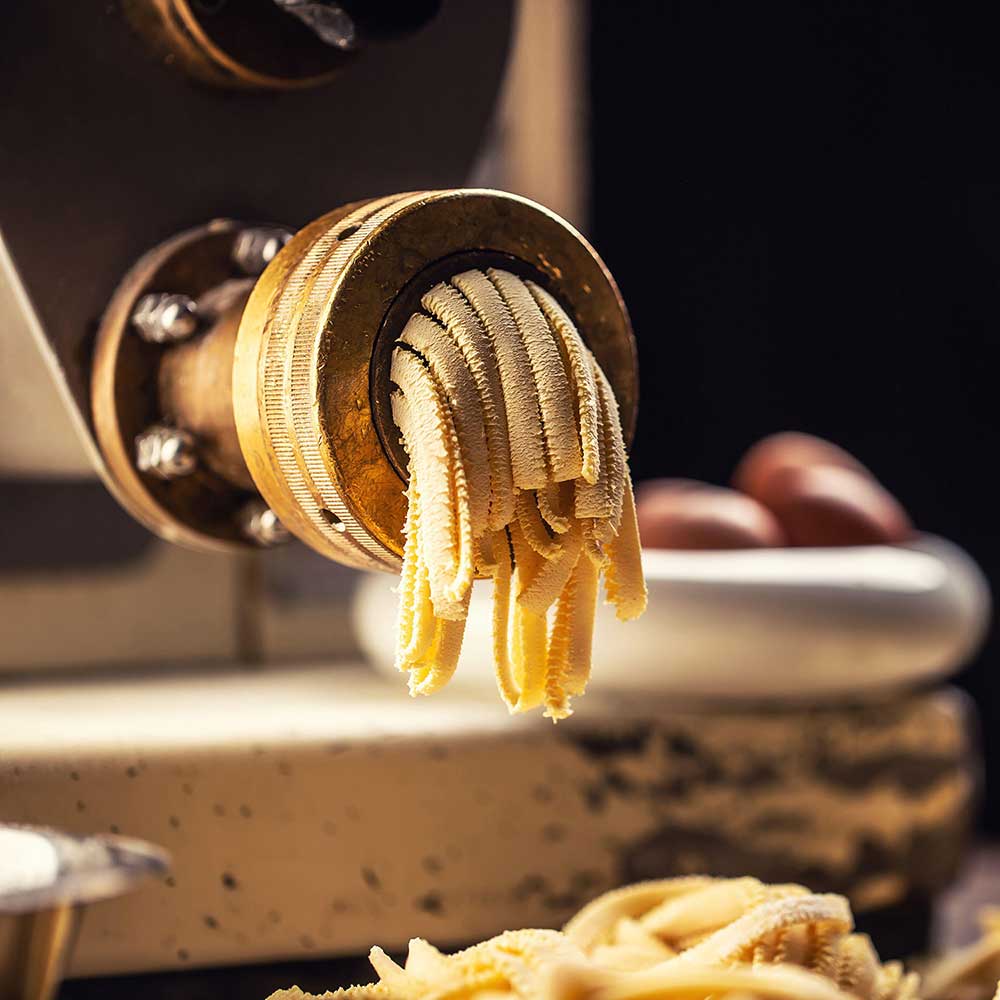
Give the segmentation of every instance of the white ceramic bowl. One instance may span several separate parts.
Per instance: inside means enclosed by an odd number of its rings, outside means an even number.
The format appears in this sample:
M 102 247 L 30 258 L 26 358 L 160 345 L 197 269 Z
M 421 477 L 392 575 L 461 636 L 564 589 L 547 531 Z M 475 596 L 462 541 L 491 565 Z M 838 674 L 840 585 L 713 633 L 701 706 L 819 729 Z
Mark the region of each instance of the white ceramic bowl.
M 636 622 L 618 623 L 611 608 L 602 605 L 597 614 L 591 687 L 595 690 L 669 693 L 683 698 L 798 700 L 860 695 L 899 685 L 909 686 L 951 674 L 967 661 L 983 638 L 990 614 L 990 593 L 981 571 L 964 551 L 939 537 L 923 536 L 905 546 L 697 551 L 643 550 L 643 560 L 649 591 L 649 607 Z M 377 670 L 397 676 L 393 663 L 396 610 L 395 578 L 366 574 L 355 597 L 354 618 L 359 647 Z M 492 592 L 489 582 L 475 583 L 461 660 L 452 684 L 493 691 L 490 635 Z

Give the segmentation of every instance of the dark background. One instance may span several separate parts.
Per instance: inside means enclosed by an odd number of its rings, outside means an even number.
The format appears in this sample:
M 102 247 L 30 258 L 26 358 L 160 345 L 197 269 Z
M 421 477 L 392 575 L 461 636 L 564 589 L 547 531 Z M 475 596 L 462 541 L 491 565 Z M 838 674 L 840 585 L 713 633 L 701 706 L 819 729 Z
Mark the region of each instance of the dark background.
M 806 431 L 832 439 L 860 457 L 904 503 L 920 528 L 958 541 L 981 563 L 995 591 L 1000 575 L 1000 540 L 994 467 L 1000 442 L 1000 131 L 1000 17 L 985 5 L 849 2 L 592 2 L 591 22 L 592 235 L 628 301 L 639 342 L 642 398 L 632 467 L 639 478 L 669 474 L 725 483 L 742 451 L 761 435 L 786 428 Z M 996 635 L 959 679 L 979 702 L 988 761 L 985 821 L 1000 830 L 1000 703 L 995 673 Z

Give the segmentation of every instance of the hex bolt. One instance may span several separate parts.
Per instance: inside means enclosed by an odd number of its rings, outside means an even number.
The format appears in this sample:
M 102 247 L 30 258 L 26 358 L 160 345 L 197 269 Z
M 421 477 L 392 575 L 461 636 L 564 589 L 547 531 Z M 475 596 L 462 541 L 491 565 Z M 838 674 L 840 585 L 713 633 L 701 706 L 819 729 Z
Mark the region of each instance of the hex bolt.
M 170 293 L 152 293 L 141 296 L 132 313 L 131 322 L 141 338 L 149 343 L 164 344 L 174 343 L 187 339 L 197 331 L 199 323 L 197 303 L 187 295 Z
M 286 230 L 278 227 L 254 227 L 243 230 L 237 235 L 233 245 L 232 257 L 234 262 L 244 273 L 253 276 L 259 276 L 278 253 L 291 238 L 292 234 Z
M 257 499 L 246 502 L 239 514 L 240 527 L 246 538 L 262 547 L 270 547 L 287 542 L 290 538 L 290 533 L 280 521 L 274 511 L 261 500 Z
M 139 470 L 166 480 L 170 480 L 191 474 L 197 466 L 197 450 L 195 437 L 189 431 L 163 424 L 149 427 L 135 438 L 136 465 Z

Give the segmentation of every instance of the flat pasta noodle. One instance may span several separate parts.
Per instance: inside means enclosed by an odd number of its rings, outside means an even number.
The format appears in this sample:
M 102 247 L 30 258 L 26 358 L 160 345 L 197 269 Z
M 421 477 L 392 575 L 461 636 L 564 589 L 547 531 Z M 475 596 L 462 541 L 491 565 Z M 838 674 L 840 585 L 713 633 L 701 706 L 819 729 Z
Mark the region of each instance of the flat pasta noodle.
M 422 558 L 418 558 L 418 563 L 414 586 L 414 606 L 412 626 L 409 639 L 406 645 L 399 644 L 397 654 L 397 670 L 410 670 L 423 663 L 434 639 L 436 626 L 439 619 L 435 615 L 432 603 L 428 570 Z
M 513 555 L 513 589 L 516 600 L 520 605 L 522 593 L 541 569 L 545 562 L 544 557 L 537 552 L 525 536 L 520 520 L 516 519 L 507 527 Z
M 483 405 L 475 380 L 458 345 L 452 338 L 447 329 L 434 320 L 421 314 L 416 314 L 409 320 L 399 340 L 423 356 L 450 403 L 469 495 L 469 516 L 473 536 L 478 538 L 486 531 L 491 501 L 492 472 L 487 443 Z
M 548 644 L 545 672 L 545 715 L 556 720 L 568 717 L 572 712 L 569 703 L 567 680 L 570 669 L 573 621 L 577 596 L 575 569 L 559 596 Z
M 497 360 L 503 393 L 503 403 L 506 408 L 514 485 L 522 489 L 534 489 L 544 487 L 548 481 L 544 439 L 536 388 L 527 347 L 507 304 L 488 277 L 480 271 L 470 271 L 456 276 L 452 282 L 469 300 L 488 334 Z
M 411 693 L 423 695 L 432 694 L 441 689 L 451 678 L 457 666 L 464 635 L 464 621 L 437 618 L 435 622 L 435 626 L 433 638 L 422 665 L 411 671 L 410 678 Z
M 612 457 L 609 453 L 609 444 L 613 443 L 613 439 L 605 431 L 605 423 L 613 417 L 607 411 L 604 400 L 599 392 L 598 397 L 598 419 L 599 431 L 597 443 L 600 458 L 597 477 L 593 482 L 583 481 L 576 484 L 574 515 L 578 518 L 590 518 L 602 523 L 610 522 L 614 513 L 614 499 L 611 494 L 611 469 Z
M 391 363 L 392 410 L 409 463 L 396 663 L 408 676 L 412 695 L 432 694 L 446 684 L 457 668 L 474 577 L 494 578 L 493 653 L 498 691 L 511 713 L 540 707 L 555 721 L 572 714 L 570 698 L 583 693 L 591 668 L 591 644 L 600 573 L 605 572 L 608 596 L 621 617 L 639 614 L 645 598 L 635 516 L 617 404 L 610 386 L 564 310 L 547 291 L 507 271 L 466 271 L 428 290 L 394 346 Z
M 513 627 L 514 636 L 513 655 L 513 669 L 515 681 L 518 687 L 518 699 L 515 705 L 515 711 L 526 711 L 542 705 L 545 695 L 546 666 L 548 655 L 547 623 L 544 616 L 536 614 L 517 601 L 514 608 Z
M 525 284 L 560 339 L 565 360 L 569 370 L 576 400 L 581 446 L 581 478 L 586 482 L 592 484 L 596 482 L 600 472 L 600 423 L 597 385 L 589 352 L 583 343 L 575 326 L 554 297 L 534 282 L 529 281 Z
M 573 499 L 575 491 L 573 482 L 549 484 L 545 489 L 536 491 L 535 495 L 539 511 L 543 519 L 552 531 L 557 534 L 562 534 L 569 530 L 572 520 L 568 512 L 572 509 Z
M 411 478 L 407 488 L 407 513 L 404 528 L 405 541 L 403 566 L 399 588 L 400 600 L 397 627 L 398 647 L 405 650 L 412 640 L 416 602 L 416 582 L 419 564 L 418 541 L 418 521 L 421 507 L 415 478 Z
M 608 466 L 607 471 L 607 496 L 610 507 L 609 522 L 609 530 L 602 540 L 609 540 L 617 534 L 621 524 L 625 481 L 628 477 L 626 455 L 617 402 L 610 385 L 595 359 L 591 355 L 592 367 L 597 384 L 602 418 L 602 429 Z
M 443 283 L 436 286 L 423 296 L 421 303 L 428 313 L 445 326 L 461 351 L 480 396 L 488 446 L 491 498 L 489 525 L 493 531 L 504 527 L 513 515 L 514 492 L 508 421 L 497 360 L 490 338 L 478 315 L 461 291 L 449 284 Z
M 816 894 L 800 885 L 769 885 L 752 878 L 714 878 L 699 876 L 651 881 L 607 892 L 587 905 L 561 931 L 530 929 L 510 931 L 451 955 L 418 938 L 411 940 L 405 964 L 396 963 L 379 948 L 373 948 L 369 958 L 380 981 L 327 995 L 328 1000 L 721 1000 L 932 1000 L 958 996 L 986 1000 L 997 994 L 997 927 L 986 925 L 984 940 L 943 960 L 923 978 L 896 961 L 882 963 L 868 936 L 856 933 L 848 901 L 840 895 Z M 272 995 L 271 1000 L 311 1000 L 295 988 Z
M 486 272 L 510 310 L 524 342 L 536 390 L 537 405 L 540 413 L 550 481 L 560 482 L 578 479 L 582 472 L 582 457 L 578 417 L 563 356 L 549 323 L 526 284 L 509 272 L 492 268 Z
M 496 561 L 493 576 L 494 592 L 493 621 L 492 625 L 494 666 L 498 690 L 509 711 L 515 712 L 519 698 L 519 692 L 513 674 L 509 645 L 511 590 L 512 582 L 512 556 L 509 538 L 505 530 L 497 533 L 495 541 Z
M 583 530 L 578 521 L 564 537 L 559 550 L 553 557 L 541 560 L 529 579 L 526 579 L 518 595 L 518 600 L 521 605 L 539 615 L 545 615 L 555 602 L 568 584 L 572 573 L 581 555 L 583 539 Z
M 630 480 L 626 477 L 624 485 L 625 492 L 621 525 L 618 536 L 607 547 L 608 564 L 605 573 L 608 602 L 616 607 L 617 617 L 621 620 L 632 620 L 643 613 L 647 604 L 647 590 L 643 574 L 641 559 L 641 549 L 635 512 L 634 495 Z
M 460 617 L 460 585 L 466 576 L 471 580 L 471 574 L 463 568 L 462 506 L 467 507 L 467 499 L 456 495 L 455 469 L 459 460 L 454 447 L 454 433 L 446 405 L 430 372 L 420 358 L 409 351 L 396 349 L 391 375 L 401 391 L 392 396 L 393 415 L 413 462 L 421 509 L 418 532 L 418 543 L 428 568 L 432 598 L 436 613 L 442 617 Z
M 515 509 L 520 529 L 531 548 L 539 555 L 547 559 L 553 559 L 560 553 L 561 542 L 547 531 L 547 523 L 541 513 L 536 492 L 520 490 L 515 503 Z

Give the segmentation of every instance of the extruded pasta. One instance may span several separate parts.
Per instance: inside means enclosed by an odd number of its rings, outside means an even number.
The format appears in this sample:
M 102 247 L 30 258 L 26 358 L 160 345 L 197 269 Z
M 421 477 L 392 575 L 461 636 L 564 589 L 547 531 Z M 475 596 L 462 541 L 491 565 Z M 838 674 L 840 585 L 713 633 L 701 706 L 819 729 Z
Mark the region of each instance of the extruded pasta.
M 380 982 L 325 994 L 329 1000 L 627 1000 L 905 1000 L 988 999 L 995 995 L 999 950 L 996 915 L 986 917 L 983 940 L 934 965 L 923 978 L 894 961 L 882 963 L 868 936 L 853 932 L 853 916 L 844 896 L 814 893 L 799 885 L 768 885 L 751 878 L 719 879 L 699 876 L 642 883 L 606 893 L 581 910 L 562 930 L 513 930 L 449 956 L 422 939 L 411 940 L 405 965 L 400 966 L 377 947 L 369 955 Z M 276 993 L 270 1000 L 306 1000 L 306 995 L 295 989 Z
M 429 290 L 394 346 L 391 369 L 393 415 L 409 460 L 408 512 L 400 592 L 397 667 L 409 673 L 411 694 L 430 694 L 448 681 L 457 664 L 473 578 L 492 577 L 494 585 L 493 645 L 498 689 L 510 712 L 542 706 L 554 721 L 571 715 L 570 698 L 583 693 L 590 671 L 590 646 L 600 571 L 605 573 L 607 598 L 623 620 L 641 615 L 646 601 L 634 507 L 617 404 L 609 383 L 565 311 L 546 290 L 505 270 L 467 271 Z

